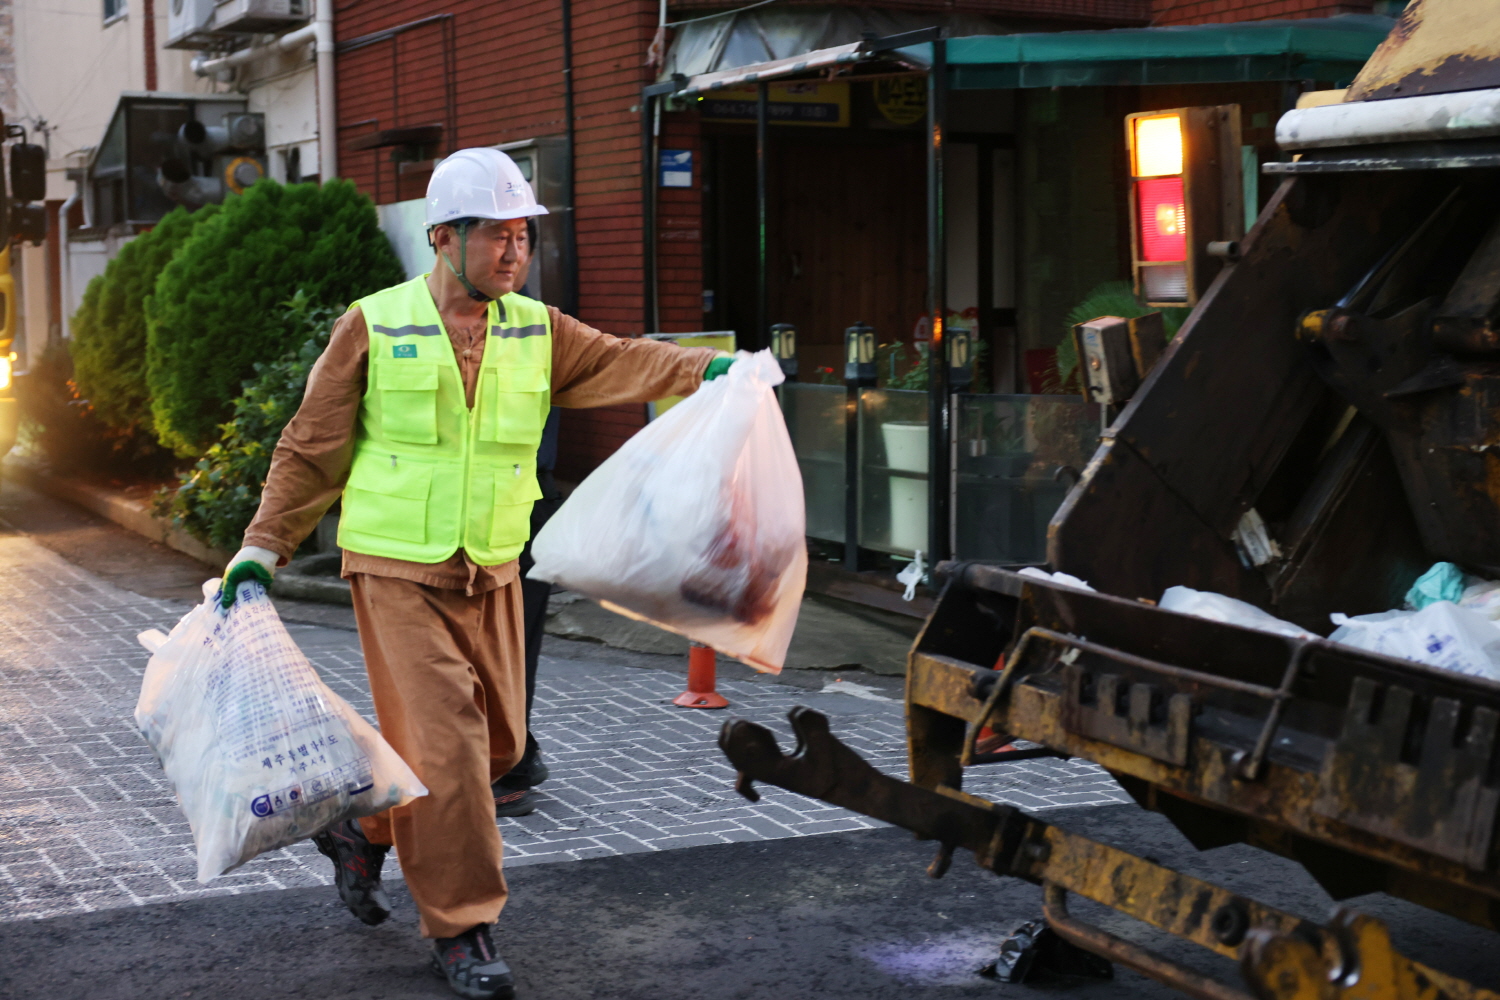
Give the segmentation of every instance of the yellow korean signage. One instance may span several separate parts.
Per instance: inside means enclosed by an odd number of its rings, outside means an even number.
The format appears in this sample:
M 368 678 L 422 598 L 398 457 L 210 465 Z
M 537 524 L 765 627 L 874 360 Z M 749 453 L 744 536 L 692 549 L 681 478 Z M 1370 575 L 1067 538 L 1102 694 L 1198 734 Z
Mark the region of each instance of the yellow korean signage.
M 850 122 L 849 86 L 847 82 L 796 81 L 785 83 L 773 83 L 768 86 L 768 121 L 772 123 L 832 127 L 847 127 Z M 711 91 L 699 97 L 697 105 L 705 121 L 754 122 L 757 117 L 758 88 L 752 86 Z
M 925 119 L 927 108 L 926 81 L 923 76 L 905 76 L 874 80 L 874 101 L 881 115 L 889 122 L 896 125 L 912 125 Z
M 711 331 L 703 332 L 675 334 L 654 333 L 645 335 L 650 339 L 670 341 L 684 347 L 710 347 L 732 354 L 736 351 L 736 336 L 734 331 Z M 671 396 L 647 403 L 647 420 L 654 420 L 681 401 L 685 397 Z

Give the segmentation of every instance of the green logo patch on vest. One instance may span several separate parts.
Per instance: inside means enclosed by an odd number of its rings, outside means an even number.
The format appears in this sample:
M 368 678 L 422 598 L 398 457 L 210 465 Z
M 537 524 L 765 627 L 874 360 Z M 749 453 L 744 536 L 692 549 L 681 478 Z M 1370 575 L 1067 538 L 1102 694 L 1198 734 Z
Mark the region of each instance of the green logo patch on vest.
M 393 357 L 398 358 L 417 358 L 417 345 L 413 344 L 398 344 L 393 346 Z

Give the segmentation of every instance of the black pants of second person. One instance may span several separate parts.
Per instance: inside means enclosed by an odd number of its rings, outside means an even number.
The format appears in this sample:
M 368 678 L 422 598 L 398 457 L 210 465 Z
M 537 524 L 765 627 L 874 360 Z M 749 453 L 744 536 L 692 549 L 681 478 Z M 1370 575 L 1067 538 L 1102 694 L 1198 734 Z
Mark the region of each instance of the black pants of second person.
M 527 736 L 526 757 L 530 760 L 538 751 L 538 745 L 531 733 L 530 722 L 536 687 L 536 678 L 540 649 L 544 632 L 548 602 L 551 590 L 551 583 L 527 579 L 526 574 L 534 564 L 531 554 L 531 544 L 529 540 L 518 560 L 522 586 L 524 626 Z M 531 538 L 535 536 L 561 505 L 562 497 L 548 497 L 535 502 L 531 516 Z

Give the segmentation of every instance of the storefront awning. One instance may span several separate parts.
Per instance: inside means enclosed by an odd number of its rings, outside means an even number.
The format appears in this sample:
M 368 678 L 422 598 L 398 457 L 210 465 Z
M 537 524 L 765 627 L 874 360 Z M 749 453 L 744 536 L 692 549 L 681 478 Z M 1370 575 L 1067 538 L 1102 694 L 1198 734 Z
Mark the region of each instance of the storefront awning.
M 1307 80 L 1341 84 L 1353 77 L 1394 25 L 1392 18 L 1375 15 L 1342 15 L 1337 17 L 1171 27 L 967 36 L 946 41 L 950 88 L 989 89 Z M 661 90 L 690 95 L 727 86 L 793 76 L 809 70 L 870 58 L 878 48 L 867 42 L 816 50 L 794 56 L 676 80 L 677 86 L 657 85 Z M 881 54 L 920 68 L 931 64 L 932 44 L 926 42 L 892 49 L 878 45 Z
M 1028 88 L 1063 86 L 1107 86 L 1309 79 L 1339 83 L 1351 79 L 1393 27 L 1393 19 L 1375 15 L 1345 15 L 1328 18 L 1095 31 L 1079 31 L 954 38 L 946 45 L 951 87 L 959 89 Z M 924 65 L 931 62 L 931 44 L 900 49 L 901 56 Z

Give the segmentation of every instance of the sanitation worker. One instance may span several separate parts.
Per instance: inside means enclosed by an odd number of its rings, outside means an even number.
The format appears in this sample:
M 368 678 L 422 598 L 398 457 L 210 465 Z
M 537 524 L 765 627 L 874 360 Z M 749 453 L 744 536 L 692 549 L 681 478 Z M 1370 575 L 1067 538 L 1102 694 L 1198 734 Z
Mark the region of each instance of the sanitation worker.
M 533 502 L 541 496 L 534 466 L 550 406 L 599 407 L 689 393 L 729 367 L 714 351 L 606 335 L 521 294 L 534 242 L 534 217 L 547 213 L 513 161 L 497 149 L 477 148 L 455 152 L 435 168 L 427 191 L 426 224 L 437 257 L 431 273 L 362 298 L 335 324 L 329 345 L 309 376 L 304 399 L 276 447 L 259 509 L 225 575 L 227 600 L 243 578 L 269 579 L 342 495 L 339 539 L 381 733 L 428 787 L 429 795 L 383 814 L 344 824 L 317 838 L 317 847 L 334 862 L 337 891 L 354 916 L 374 926 L 391 913 L 380 871 L 393 845 L 432 951 L 432 967 L 460 997 L 514 997 L 513 977 L 490 933 L 508 897 L 491 785 L 518 764 L 526 746 L 523 605 L 517 558 L 528 539 Z

